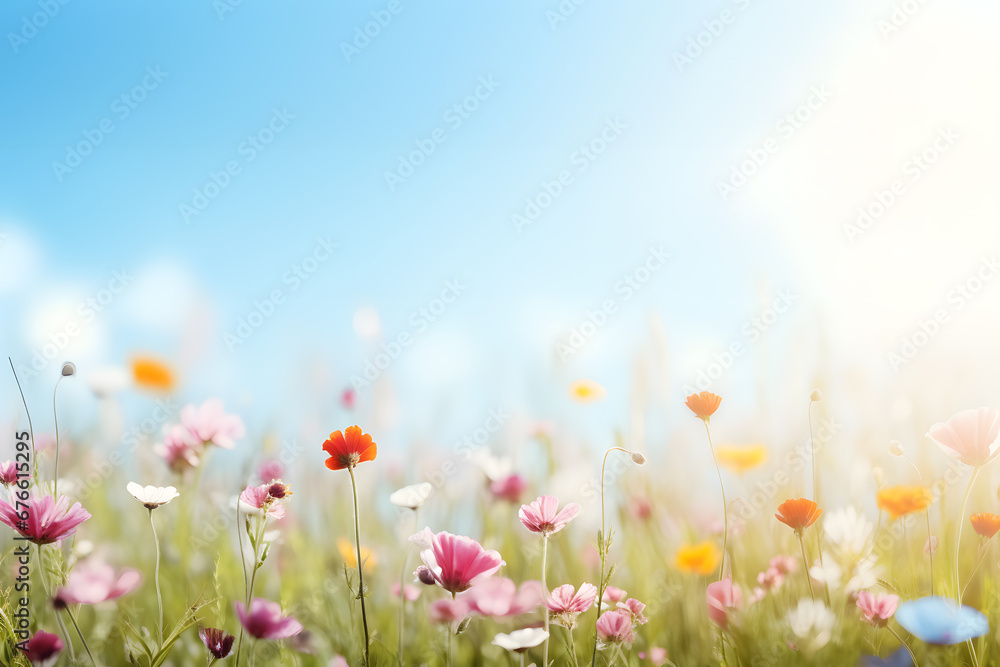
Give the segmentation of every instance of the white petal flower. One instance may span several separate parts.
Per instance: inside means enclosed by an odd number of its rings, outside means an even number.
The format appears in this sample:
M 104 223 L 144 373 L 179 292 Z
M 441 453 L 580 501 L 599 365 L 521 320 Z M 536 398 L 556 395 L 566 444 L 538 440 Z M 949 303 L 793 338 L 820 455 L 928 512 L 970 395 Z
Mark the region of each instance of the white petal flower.
M 526 628 L 514 631 L 509 634 L 500 633 L 495 636 L 492 643 L 505 649 L 512 651 L 520 652 L 539 645 L 550 635 L 542 628 Z
M 165 487 L 159 487 L 150 485 L 144 487 L 134 482 L 130 482 L 127 486 L 127 490 L 140 502 L 147 508 L 151 510 L 168 503 L 179 495 L 175 487 L 171 486 Z
M 477 466 L 481 469 L 491 481 L 498 481 L 507 477 L 513 472 L 513 462 L 508 458 L 493 456 L 489 450 L 484 448 L 476 452 L 473 456 L 473 460 Z
M 853 506 L 829 512 L 823 521 L 823 530 L 827 541 L 840 556 L 852 556 L 856 557 L 862 554 L 865 550 L 874 528 L 873 523 L 864 516 L 859 514 Z
M 834 613 L 821 602 L 808 599 L 802 599 L 796 608 L 789 612 L 788 619 L 792 631 L 799 640 L 799 648 L 806 653 L 811 653 L 817 651 L 828 643 L 832 637 L 832 632 L 836 619 Z
M 88 374 L 88 383 L 93 393 L 99 397 L 106 397 L 111 396 L 125 389 L 129 385 L 130 377 L 128 373 L 124 368 L 116 367 L 98 368 Z
M 433 486 L 429 483 L 425 482 L 404 487 L 391 494 L 389 499 L 391 503 L 397 506 L 410 509 L 415 510 L 422 506 L 425 500 L 430 496 L 433 491 Z

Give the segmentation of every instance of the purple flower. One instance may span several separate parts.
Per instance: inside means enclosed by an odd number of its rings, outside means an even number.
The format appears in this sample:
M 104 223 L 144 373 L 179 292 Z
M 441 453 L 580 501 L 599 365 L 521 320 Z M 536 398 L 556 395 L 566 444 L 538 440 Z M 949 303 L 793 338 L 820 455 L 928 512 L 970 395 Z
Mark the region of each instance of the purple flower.
M 56 635 L 42 631 L 38 631 L 35 635 L 28 640 L 26 644 L 25 656 L 31 663 L 37 667 L 49 667 L 54 664 L 58 658 L 58 654 L 63 650 L 63 644 L 60 638 Z
M 221 629 L 211 628 L 203 628 L 199 630 L 199 636 L 212 656 L 217 659 L 223 659 L 227 657 L 231 651 L 234 641 L 234 636 L 227 633 Z
M 20 513 L 6 501 L 0 500 L 0 521 L 13 528 L 24 537 L 39 545 L 54 543 L 74 534 L 81 523 L 90 518 L 90 514 L 78 503 L 69 506 L 69 499 L 65 496 L 60 496 L 57 502 L 52 496 L 32 494 L 28 507 Z
M 238 601 L 235 605 L 235 609 L 246 632 L 257 639 L 269 639 L 276 640 L 285 639 L 303 631 L 303 626 L 293 618 L 282 616 L 280 604 L 261 598 L 254 598 L 251 602 L 249 612 L 243 604 Z

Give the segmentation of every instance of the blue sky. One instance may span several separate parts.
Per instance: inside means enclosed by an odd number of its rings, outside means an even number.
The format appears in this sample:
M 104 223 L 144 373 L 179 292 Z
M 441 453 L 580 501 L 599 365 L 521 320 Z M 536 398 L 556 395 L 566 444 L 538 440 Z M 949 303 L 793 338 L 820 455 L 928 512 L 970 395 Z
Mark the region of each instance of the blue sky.
M 391 3 L 265 3 L 247 0 L 221 14 L 210 2 L 163 6 L 123 2 L 67 3 L 29 38 L 16 38 L 44 3 L 8 2 L 0 10 L 0 74 L 6 103 L 0 109 L 0 244 L 3 344 L 12 356 L 27 356 L 70 316 L 72 304 L 98 292 L 123 267 L 137 278 L 101 315 L 88 343 L 74 342 L 63 351 L 87 367 L 121 363 L 133 350 L 149 350 L 184 368 L 183 398 L 195 401 L 217 394 L 243 409 L 257 430 L 279 423 L 293 430 L 306 402 L 322 412 L 375 351 L 352 324 L 360 307 L 377 311 L 385 339 L 411 330 L 411 316 L 456 278 L 469 287 L 389 370 L 401 409 L 396 428 L 449 440 L 480 423 L 488 405 L 509 405 L 533 416 L 578 419 L 602 441 L 624 423 L 636 353 L 651 346 L 650 316 L 662 323 L 671 351 L 670 398 L 718 352 L 745 338 L 740 329 L 784 288 L 799 289 L 801 302 L 773 326 L 765 347 L 779 360 L 788 340 L 819 327 L 834 279 L 806 258 L 830 243 L 785 199 L 808 200 L 811 186 L 794 180 L 835 159 L 813 144 L 846 129 L 818 113 L 773 161 L 773 169 L 725 202 L 716 185 L 822 82 L 865 79 L 854 60 L 888 48 L 875 25 L 892 11 L 891 3 L 786 4 L 756 2 L 582 4 L 554 28 L 547 16 L 559 3 L 393 3 L 399 12 L 348 60 L 343 48 Z M 581 351 L 563 363 L 553 349 L 645 259 L 650 247 L 664 247 L 672 257 Z M 235 353 L 224 337 L 276 288 L 287 298 Z M 565 385 L 576 377 L 592 377 L 609 388 L 609 400 L 583 417 L 565 398 Z M 534 223 L 519 233 L 511 219 L 565 170 L 573 179 Z M 401 183 L 391 190 L 384 175 L 437 131 L 445 140 Z M 339 248 L 296 290 L 283 277 L 312 254 L 318 238 L 331 239 Z M 203 211 L 186 221 L 181 210 L 230 162 L 239 168 Z M 755 370 L 749 354 L 720 383 L 754 404 Z M 573 158 L 611 122 L 623 128 L 584 171 Z M 71 173 L 54 166 L 103 124 L 111 129 Z M 474 94 L 484 79 L 496 84 L 457 127 L 447 111 Z M 902 50 L 933 22 L 928 8 L 895 43 Z M 675 56 L 700 34 L 708 46 L 680 71 Z M 822 363 L 811 359 L 794 373 L 796 390 L 807 390 Z M 987 5 L 972 2 L 948 17 L 973 23 Z M 44 397 L 53 378 L 40 378 L 29 392 Z M 272 140 L 250 160 L 246 141 Z M 303 381 L 316 373 L 321 392 Z

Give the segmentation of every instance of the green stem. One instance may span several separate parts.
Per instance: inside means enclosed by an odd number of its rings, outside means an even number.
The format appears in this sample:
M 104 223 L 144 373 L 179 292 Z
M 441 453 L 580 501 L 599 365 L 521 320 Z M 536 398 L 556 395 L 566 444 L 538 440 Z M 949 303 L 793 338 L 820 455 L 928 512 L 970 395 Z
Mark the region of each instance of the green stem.
M 932 536 L 931 531 L 929 505 L 925 512 L 928 536 L 928 550 L 930 561 L 929 560 L 930 578 L 930 588 L 931 596 L 934 596 L 934 581 L 933 558 L 934 549 L 932 548 L 931 541 Z
M 962 591 L 962 597 L 964 600 L 964 596 L 967 589 L 979 568 L 989 550 L 990 541 L 988 539 L 980 550 L 980 555 L 972 572 L 965 586 Z
M 159 648 L 162 648 L 163 638 L 163 609 L 162 598 L 159 579 L 160 559 L 160 548 L 153 518 L 153 510 L 149 508 L 149 518 L 154 540 L 156 552 L 156 557 L 154 575 L 155 586 L 157 595 L 159 615 L 158 636 Z
M 549 593 L 546 583 L 546 566 L 547 560 L 548 538 L 548 534 L 543 534 L 542 572 L 541 577 L 542 587 L 547 597 Z M 543 645 L 543 667 L 548 667 L 549 629 L 549 615 L 547 607 L 543 607 L 544 619 L 544 628 L 547 635 Z
M 567 633 L 569 637 L 569 651 L 571 656 L 572 656 L 574 667 L 579 667 L 579 664 L 577 658 L 574 639 L 572 629 L 566 628 Z
M 364 633 L 364 648 L 365 658 L 364 665 L 368 667 L 370 664 L 369 641 L 369 633 L 367 621 L 365 601 L 365 590 L 363 576 L 363 564 L 361 556 L 359 518 L 358 497 L 355 476 L 353 470 L 353 466 L 349 465 L 348 468 L 351 478 L 353 492 L 354 504 L 356 543 L 358 567 L 359 579 L 359 596 L 361 601 L 361 605 Z
M 93 665 L 96 667 L 97 665 L 96 661 L 93 656 L 85 639 L 69 606 L 66 606 L 65 610 L 69 616 Z
M 43 556 L 42 545 L 36 543 L 38 555 L 40 577 L 45 595 L 47 601 L 51 596 Z M 58 626 L 63 634 L 66 646 L 69 648 L 70 656 L 73 662 L 75 662 L 75 655 L 71 639 L 68 630 L 63 623 L 57 613 L 55 617 Z
M 809 566 L 804 545 L 804 540 L 802 531 L 797 531 L 799 539 L 805 574 L 809 588 L 810 594 L 813 601 L 815 601 L 815 596 L 811 580 L 811 576 L 809 572 Z
M 720 571 L 719 581 L 722 581 L 724 576 L 726 559 L 728 555 L 727 547 L 728 539 L 728 505 L 726 499 L 721 471 L 714 450 L 711 438 L 708 420 L 705 418 L 704 422 L 711 452 L 719 480 L 722 496 L 724 508 L 724 525 L 723 548 L 723 556 Z M 730 568 L 732 562 L 730 558 Z
M 55 459 L 54 474 L 53 499 L 58 501 L 58 486 L 59 458 L 60 444 L 58 426 L 56 404 L 56 392 L 63 376 L 61 374 L 55 385 L 53 393 L 53 409 L 55 432 Z
M 960 513 L 955 546 L 955 585 L 956 583 L 955 593 L 960 606 L 962 602 L 962 596 L 960 582 L 959 561 L 960 547 L 962 531 L 964 525 L 966 508 L 969 497 L 980 468 L 980 466 L 975 466 L 967 488 L 963 497 Z
M 888 625 L 886 626 L 889 631 L 901 644 L 905 648 L 909 654 L 913 663 L 913 667 L 919 667 L 916 657 L 912 651 L 909 647 L 898 634 L 898 633 Z

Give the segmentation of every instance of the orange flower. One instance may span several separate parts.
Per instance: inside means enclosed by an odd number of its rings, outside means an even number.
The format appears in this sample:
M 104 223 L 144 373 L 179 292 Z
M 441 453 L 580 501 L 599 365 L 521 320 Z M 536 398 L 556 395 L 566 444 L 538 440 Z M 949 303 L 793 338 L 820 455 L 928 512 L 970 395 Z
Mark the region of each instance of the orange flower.
M 175 381 L 173 371 L 166 364 L 151 357 L 135 357 L 132 361 L 132 371 L 136 384 L 144 388 L 163 391 L 169 391 L 174 387 Z
M 898 485 L 896 486 L 884 487 L 878 490 L 876 496 L 877 506 L 888 513 L 893 520 L 914 512 L 922 511 L 928 507 L 933 500 L 933 496 L 928 489 L 920 485 Z
M 979 513 L 971 516 L 970 519 L 974 529 L 980 536 L 990 539 L 1000 531 L 1000 516 L 990 513 Z
M 814 501 L 803 498 L 787 500 L 778 506 L 778 510 L 775 515 L 778 520 L 800 533 L 813 524 L 823 512 Z
M 721 445 L 716 448 L 717 461 L 720 465 L 741 475 L 745 472 L 763 464 L 767 458 L 767 450 L 765 446 L 761 445 L 735 446 L 731 445 Z
M 721 402 L 721 397 L 710 392 L 704 391 L 699 393 L 690 395 L 686 398 L 685 405 L 693 411 L 696 416 L 707 422 L 712 415 L 718 408 Z
M 717 566 L 720 558 L 719 551 L 714 542 L 707 541 L 694 545 L 684 544 L 678 550 L 676 556 L 676 568 L 682 572 L 703 575 L 710 575 Z
M 325 463 L 330 470 L 337 470 L 356 467 L 360 462 L 375 460 L 377 452 L 377 446 L 370 435 L 363 433 L 360 427 L 356 425 L 347 428 L 343 433 L 339 430 L 331 433 L 329 439 L 323 443 L 323 448 L 330 456 Z

